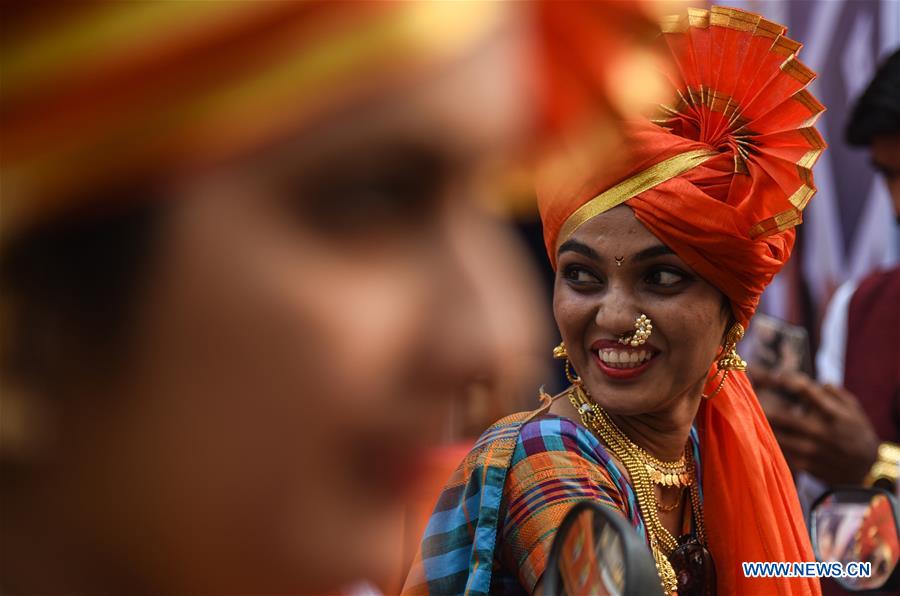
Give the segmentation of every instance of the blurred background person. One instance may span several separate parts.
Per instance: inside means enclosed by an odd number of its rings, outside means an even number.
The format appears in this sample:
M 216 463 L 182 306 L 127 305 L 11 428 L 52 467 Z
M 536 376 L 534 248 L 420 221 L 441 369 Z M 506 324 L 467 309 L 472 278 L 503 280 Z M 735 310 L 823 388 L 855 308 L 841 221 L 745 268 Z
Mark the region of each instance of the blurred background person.
M 822 326 L 821 341 L 817 356 L 817 381 L 796 370 L 773 375 L 761 370 L 755 377 L 768 417 L 787 459 L 799 474 L 798 485 L 807 507 L 830 486 L 849 485 L 879 486 L 896 493 L 900 462 L 900 293 L 900 267 L 894 266 L 871 274 L 860 281 L 851 280 L 842 285 L 832 298 Z M 872 164 L 884 178 L 890 193 L 896 222 L 900 222 L 900 50 L 887 57 L 855 106 L 845 134 L 849 145 L 867 147 Z M 834 593 L 846 592 L 829 581 L 826 590 Z
M 894 443 L 900 440 L 900 344 L 900 270 L 897 266 L 870 274 L 860 282 L 850 281 L 841 286 L 832 299 L 822 328 L 822 340 L 817 357 L 818 384 L 805 375 L 794 372 L 774 376 L 759 374 L 759 382 L 773 390 L 767 403 L 767 412 L 787 454 L 798 470 L 807 471 L 829 484 L 870 484 L 877 479 L 869 474 L 879 457 L 879 444 L 884 441 Z M 900 52 L 896 52 L 885 61 L 856 105 L 847 129 L 847 141 L 853 145 L 867 147 L 873 164 L 884 176 L 891 194 L 896 218 L 900 216 Z M 892 466 L 880 466 L 875 472 L 891 472 L 891 489 L 897 478 L 898 450 L 887 447 L 883 453 L 895 460 Z
M 797 257 L 779 274 L 761 298 L 760 311 L 780 321 L 779 329 L 793 347 L 775 362 L 761 362 L 751 358 L 751 369 L 757 383 L 770 382 L 772 369 L 788 370 L 795 379 L 795 391 L 761 392 L 762 401 L 772 414 L 795 421 L 804 418 L 805 408 L 830 408 L 835 420 L 829 423 L 833 431 L 817 451 L 822 457 L 812 457 L 810 441 L 786 454 L 790 457 L 804 450 L 803 461 L 816 460 L 819 471 L 835 480 L 862 479 L 880 441 L 855 398 L 805 381 L 816 377 L 820 383 L 841 386 L 845 381 L 845 353 L 849 364 L 866 360 L 865 366 L 855 368 L 863 372 L 868 366 L 880 369 L 880 378 L 896 366 L 896 350 L 871 350 L 868 346 L 847 351 L 846 310 L 854 291 L 870 274 L 895 268 L 899 250 L 892 180 L 883 174 L 871 151 L 862 151 L 853 146 L 868 146 L 876 136 L 871 125 L 891 112 L 888 106 L 898 94 L 886 84 L 875 91 L 876 70 L 897 52 L 900 41 L 900 3 L 893 0 L 770 2 L 759 0 L 725 0 L 728 5 L 758 11 L 772 19 L 785 22 L 795 31 L 803 31 L 806 61 L 820 75 L 811 88 L 828 108 L 818 125 L 831 148 L 815 166 L 818 198 L 804 213 L 805 225 L 799 230 L 796 249 Z M 799 480 L 801 498 L 808 504 L 823 488 L 805 476 Z M 880 324 L 885 333 L 897 333 L 890 319 L 869 317 L 869 324 Z M 894 425 L 895 414 L 879 415 L 877 424 Z M 814 391 L 820 398 L 811 404 L 801 396 Z M 747 336 L 751 342 L 759 329 L 758 320 Z M 839 441 L 843 446 L 824 454 Z M 743 346 L 750 357 L 754 350 Z
M 898 260 L 896 228 L 887 186 L 884 179 L 872 165 L 867 152 L 858 150 L 845 142 L 845 134 L 855 103 L 872 80 L 879 65 L 900 46 L 900 4 L 894 0 L 810 0 L 779 2 L 764 0 L 725 0 L 724 4 L 757 12 L 771 20 L 784 23 L 804 41 L 804 52 L 808 65 L 820 75 L 811 89 L 828 109 L 819 121 L 820 130 L 831 148 L 814 166 L 819 191 L 816 199 L 804 213 L 805 225 L 799 229 L 795 259 L 779 274 L 761 298 L 760 312 L 807 329 L 813 356 L 818 349 L 820 328 L 831 297 L 840 285 L 851 279 L 859 281 L 874 270 L 892 267 Z

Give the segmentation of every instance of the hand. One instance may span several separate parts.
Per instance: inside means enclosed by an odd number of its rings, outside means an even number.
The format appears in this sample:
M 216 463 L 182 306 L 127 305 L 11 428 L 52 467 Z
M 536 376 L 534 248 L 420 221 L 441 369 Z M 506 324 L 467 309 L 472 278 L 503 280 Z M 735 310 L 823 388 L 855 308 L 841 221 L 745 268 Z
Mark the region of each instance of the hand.
M 805 471 L 830 484 L 860 484 L 876 459 L 879 440 L 870 421 L 854 396 L 841 387 L 818 384 L 802 372 L 787 372 L 774 374 L 758 373 L 753 378 L 759 387 L 760 401 L 791 469 Z

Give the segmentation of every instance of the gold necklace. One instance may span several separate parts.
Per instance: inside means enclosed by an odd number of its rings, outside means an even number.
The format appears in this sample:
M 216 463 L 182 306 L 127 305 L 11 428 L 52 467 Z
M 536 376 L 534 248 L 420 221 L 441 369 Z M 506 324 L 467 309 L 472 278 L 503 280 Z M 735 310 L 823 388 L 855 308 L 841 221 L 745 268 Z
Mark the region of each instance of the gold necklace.
M 638 447 L 639 456 L 648 472 L 652 483 L 664 487 L 676 487 L 683 488 L 691 485 L 693 478 L 689 473 L 685 455 L 683 453 L 679 461 L 673 462 L 664 462 L 657 460 Z
M 591 400 L 580 385 L 576 384 L 569 390 L 569 399 L 579 414 L 585 426 L 595 432 L 612 452 L 623 464 L 630 475 L 637 499 L 640 512 L 647 528 L 649 541 L 663 589 L 667 595 L 677 594 L 677 578 L 668 557 L 677 547 L 677 542 L 670 532 L 662 525 L 657 510 L 659 505 L 648 470 L 637 446 L 615 425 L 604 410 Z M 705 543 L 704 522 L 700 505 L 697 483 L 692 482 L 690 495 L 692 511 L 697 525 L 697 534 L 701 542 Z M 686 468 L 692 479 L 694 476 L 694 463 L 689 450 L 689 445 L 686 445 Z
M 607 416 L 610 423 L 636 453 L 649 474 L 652 483 L 663 487 L 689 487 L 693 481 L 693 477 L 688 470 L 686 454 L 682 453 L 679 459 L 675 461 L 664 461 L 657 458 L 635 443 L 622 432 L 618 428 Z M 581 409 L 589 408 L 592 402 L 588 401 L 582 404 Z
M 677 497 L 672 505 L 664 505 L 661 498 L 657 499 L 657 507 L 658 511 L 668 513 L 673 511 L 678 508 L 681 504 L 684 493 L 684 487 L 680 487 Z

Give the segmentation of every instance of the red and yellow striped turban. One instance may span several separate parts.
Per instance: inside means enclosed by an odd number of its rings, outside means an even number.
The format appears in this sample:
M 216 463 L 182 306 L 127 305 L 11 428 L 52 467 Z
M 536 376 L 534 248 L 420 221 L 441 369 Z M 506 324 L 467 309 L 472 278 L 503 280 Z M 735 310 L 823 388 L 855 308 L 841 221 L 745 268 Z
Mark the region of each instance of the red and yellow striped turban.
M 628 56 L 652 34 L 653 0 L 601 2 L 562 2 L 543 0 L 526 3 L 429 1 L 311 0 L 284 1 L 262 0 L 243 2 L 83 2 L 58 4 L 40 1 L 4 6 L 5 33 L 0 42 L 3 94 L 0 112 L 3 140 L 0 168 L 2 183 L 1 239 L 50 214 L 84 204 L 107 189 L 121 190 L 240 155 L 290 135 L 357 99 L 433 71 L 442 64 L 475 52 L 505 27 L 524 27 L 523 72 L 533 74 L 531 95 L 521 101 L 534 109 L 536 140 L 617 110 L 628 98 L 611 91 L 631 89 L 619 74 L 614 84 L 604 78 L 619 56 Z
M 674 98 L 654 120 L 628 122 L 625 133 L 624 158 L 612 164 L 584 159 L 584 152 L 554 171 L 537 188 L 547 251 L 555 267 L 557 248 L 583 223 L 618 205 L 626 204 L 644 226 L 699 274 L 729 298 L 735 319 L 746 328 L 764 289 L 790 256 L 802 210 L 815 192 L 811 169 L 826 144 L 812 125 L 824 108 L 806 89 L 815 75 L 796 58 L 801 45 L 786 37 L 785 27 L 736 9 L 714 7 L 710 10 L 693 9 L 664 21 L 662 37 L 673 60 L 667 75 Z M 703 486 L 709 542 L 716 564 L 721 594 L 818 594 L 818 584 L 811 580 L 746 579 L 741 572 L 741 561 L 814 561 L 791 475 L 746 375 L 739 373 L 731 375 L 719 395 L 703 404 L 698 415 L 704 470 Z
M 0 117 L 3 132 L 2 171 L 2 229 L 4 235 L 52 212 L 77 204 L 93 193 L 118 184 L 165 176 L 234 156 L 286 136 L 359 95 L 415 76 L 428 67 L 468 51 L 500 25 L 501 6 L 495 3 L 391 2 L 309 0 L 294 2 L 108 2 L 57 4 L 40 3 L 4 6 L 5 31 L 2 43 L 3 94 Z

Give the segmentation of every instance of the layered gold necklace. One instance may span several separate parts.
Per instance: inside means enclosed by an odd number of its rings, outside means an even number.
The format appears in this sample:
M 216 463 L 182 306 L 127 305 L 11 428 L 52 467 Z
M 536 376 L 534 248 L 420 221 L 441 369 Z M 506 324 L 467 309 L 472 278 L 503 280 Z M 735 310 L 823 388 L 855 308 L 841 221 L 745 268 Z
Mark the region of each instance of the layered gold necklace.
M 647 529 L 651 549 L 664 591 L 669 595 L 677 593 L 677 578 L 668 557 L 678 546 L 677 541 L 661 522 L 657 510 L 661 508 L 652 485 L 681 487 L 690 487 L 690 501 L 699 540 L 705 544 L 704 523 L 695 476 L 694 463 L 689 443 L 685 448 L 685 452 L 677 462 L 664 462 L 655 458 L 633 442 L 615 425 L 606 412 L 589 397 L 580 385 L 576 384 L 569 390 L 569 399 L 579 414 L 585 427 L 596 433 L 609 449 L 625 467 L 632 481 L 641 515 Z
M 656 458 L 632 442 L 632 446 L 636 449 L 650 477 L 651 483 L 664 487 L 676 487 L 683 488 L 691 485 L 693 481 L 688 469 L 686 454 L 682 454 L 679 460 L 672 462 L 665 462 Z

